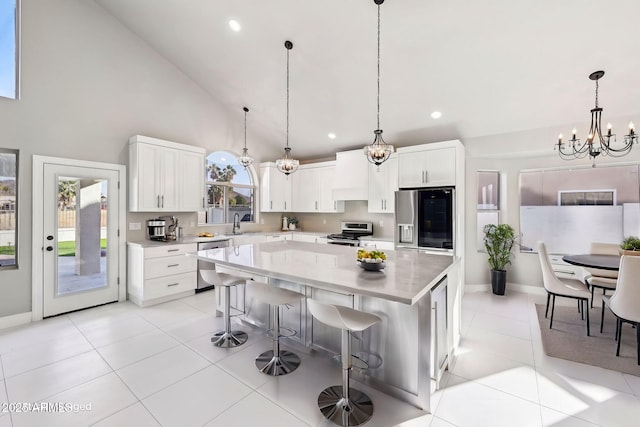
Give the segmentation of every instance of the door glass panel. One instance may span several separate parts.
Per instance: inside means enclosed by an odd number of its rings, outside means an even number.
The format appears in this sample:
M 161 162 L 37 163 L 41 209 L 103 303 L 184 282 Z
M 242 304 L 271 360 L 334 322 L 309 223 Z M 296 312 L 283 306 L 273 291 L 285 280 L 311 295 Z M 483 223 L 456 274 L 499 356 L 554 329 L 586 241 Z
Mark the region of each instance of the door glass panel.
M 57 261 L 57 282 L 56 295 L 61 296 L 101 288 L 108 286 L 107 275 L 107 207 L 108 181 L 100 179 L 83 179 L 75 177 L 58 177 L 58 188 L 57 231 L 58 236 Z

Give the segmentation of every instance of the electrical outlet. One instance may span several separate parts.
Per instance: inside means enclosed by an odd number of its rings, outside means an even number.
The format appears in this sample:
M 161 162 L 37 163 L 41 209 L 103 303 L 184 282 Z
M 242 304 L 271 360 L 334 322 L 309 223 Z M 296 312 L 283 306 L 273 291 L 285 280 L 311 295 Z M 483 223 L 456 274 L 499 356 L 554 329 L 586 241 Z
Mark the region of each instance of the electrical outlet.
M 141 230 L 141 223 L 137 222 L 133 222 L 129 223 L 129 230 Z
M 384 222 L 385 221 L 381 220 L 379 222 L 379 227 L 383 227 L 384 226 Z
M 326 219 L 323 219 L 323 225 L 326 225 Z

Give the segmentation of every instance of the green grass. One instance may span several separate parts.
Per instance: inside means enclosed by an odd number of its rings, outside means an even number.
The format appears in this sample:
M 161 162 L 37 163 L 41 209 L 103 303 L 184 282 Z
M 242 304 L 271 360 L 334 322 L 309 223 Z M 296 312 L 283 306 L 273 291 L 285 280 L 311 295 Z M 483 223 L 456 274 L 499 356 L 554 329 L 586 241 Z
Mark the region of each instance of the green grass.
M 65 241 L 58 243 L 58 256 L 75 256 L 75 247 L 76 241 Z M 106 249 L 106 245 L 107 241 L 106 239 L 101 239 L 101 249 Z
M 0 246 L 0 255 L 15 255 L 15 246 L 11 245 L 13 246 Z

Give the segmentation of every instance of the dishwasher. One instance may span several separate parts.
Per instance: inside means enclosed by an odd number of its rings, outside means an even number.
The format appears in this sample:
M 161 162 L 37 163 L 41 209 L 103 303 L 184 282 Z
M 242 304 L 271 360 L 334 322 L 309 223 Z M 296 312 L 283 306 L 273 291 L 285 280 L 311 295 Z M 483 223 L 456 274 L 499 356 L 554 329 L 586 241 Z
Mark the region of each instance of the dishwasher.
M 201 276 L 200 273 L 201 270 L 208 270 L 215 269 L 215 264 L 210 262 L 204 261 L 199 260 L 197 264 L 197 287 L 195 291 L 196 293 L 212 289 L 214 288 L 214 286 L 204 281 Z M 229 247 L 229 240 L 218 240 L 216 241 L 202 242 L 198 243 L 198 251 L 210 249 Z

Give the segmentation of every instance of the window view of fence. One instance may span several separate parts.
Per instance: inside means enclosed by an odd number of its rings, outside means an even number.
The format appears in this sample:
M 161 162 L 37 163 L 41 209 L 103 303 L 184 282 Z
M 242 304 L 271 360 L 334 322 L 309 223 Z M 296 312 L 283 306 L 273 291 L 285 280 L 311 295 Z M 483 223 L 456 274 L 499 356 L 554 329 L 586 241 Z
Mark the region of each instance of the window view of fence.
M 0 148 L 0 267 L 17 267 L 17 178 L 18 152 L 15 150 L 9 150 Z

